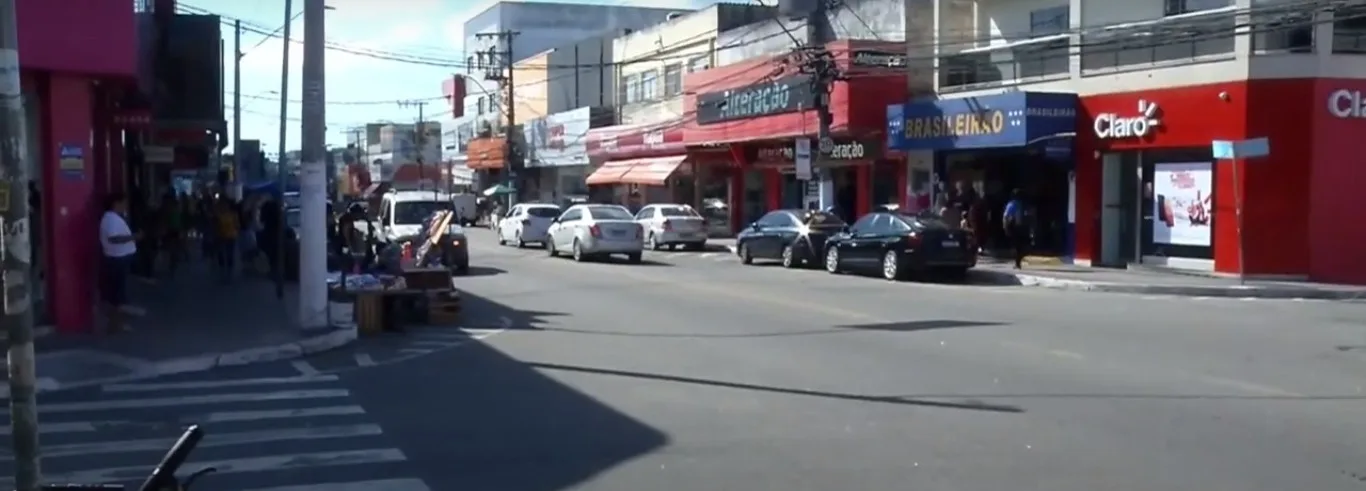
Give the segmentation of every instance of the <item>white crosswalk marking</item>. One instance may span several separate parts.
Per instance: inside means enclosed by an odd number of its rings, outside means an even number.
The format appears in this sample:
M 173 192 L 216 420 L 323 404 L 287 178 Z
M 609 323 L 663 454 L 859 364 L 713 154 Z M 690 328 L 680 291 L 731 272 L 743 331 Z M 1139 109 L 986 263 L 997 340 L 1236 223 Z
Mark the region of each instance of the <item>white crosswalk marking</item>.
M 219 471 L 204 478 L 204 488 L 261 491 L 299 491 L 316 488 L 343 491 L 431 491 L 422 480 L 405 476 L 407 456 L 388 442 L 381 427 L 370 420 L 363 407 L 349 403 L 351 395 L 336 375 L 158 382 L 108 385 L 99 390 L 52 394 L 41 404 L 44 472 L 48 482 L 135 484 L 143 479 L 189 423 L 201 425 L 207 432 L 183 472 L 211 466 Z M 12 475 L 13 455 L 0 448 L 0 476 Z M 0 477 L 0 489 L 8 489 L 13 482 Z M 6 424 L 0 434 L 0 439 L 10 436 Z

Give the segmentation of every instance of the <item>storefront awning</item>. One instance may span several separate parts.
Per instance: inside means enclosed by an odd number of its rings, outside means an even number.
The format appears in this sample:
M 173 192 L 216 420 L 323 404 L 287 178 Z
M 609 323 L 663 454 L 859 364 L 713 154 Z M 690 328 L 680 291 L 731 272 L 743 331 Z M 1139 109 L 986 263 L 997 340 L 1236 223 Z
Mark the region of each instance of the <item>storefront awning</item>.
M 634 160 L 630 161 L 630 169 L 620 178 L 620 182 L 624 183 L 657 186 L 663 185 L 680 168 L 688 157 L 681 156 L 679 157 L 664 157 Z
M 1073 93 L 1016 92 L 991 96 L 958 98 L 890 105 L 887 112 L 888 148 L 900 150 L 942 150 L 1022 147 L 1037 142 L 1073 135 L 1077 130 L 1077 116 L 1078 96 Z
M 608 162 L 597 169 L 585 179 L 585 184 L 590 185 L 612 185 L 622 183 L 621 179 L 625 174 L 631 170 L 631 166 L 630 161 L 617 161 L 615 162 Z

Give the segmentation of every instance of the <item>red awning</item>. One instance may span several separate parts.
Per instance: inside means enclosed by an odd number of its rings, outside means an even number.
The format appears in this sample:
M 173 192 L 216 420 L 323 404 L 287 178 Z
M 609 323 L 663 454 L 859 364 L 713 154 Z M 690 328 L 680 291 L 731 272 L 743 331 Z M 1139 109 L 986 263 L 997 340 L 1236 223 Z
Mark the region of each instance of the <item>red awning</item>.
M 630 170 L 620 177 L 620 182 L 625 183 L 655 186 L 663 186 L 686 160 L 687 156 L 664 157 L 641 159 L 622 162 L 630 164 Z
M 620 161 L 618 162 L 608 162 L 597 169 L 585 179 L 586 185 L 605 185 L 622 184 L 621 178 L 632 169 L 629 161 Z

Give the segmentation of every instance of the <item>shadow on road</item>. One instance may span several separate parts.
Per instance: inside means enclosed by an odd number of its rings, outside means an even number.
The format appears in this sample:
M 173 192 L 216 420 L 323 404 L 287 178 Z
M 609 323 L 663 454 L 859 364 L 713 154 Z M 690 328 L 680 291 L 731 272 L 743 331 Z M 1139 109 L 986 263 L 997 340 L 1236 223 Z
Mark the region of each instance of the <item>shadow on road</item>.
M 545 363 L 527 362 L 528 366 L 540 369 L 653 380 L 773 393 L 824 398 L 941 408 L 1007 413 L 1024 413 L 1023 409 L 1015 406 L 990 404 L 969 400 L 958 402 L 941 401 L 901 396 L 885 396 L 819 391 L 808 389 L 786 388 L 699 378 L 589 367 Z
M 498 329 L 521 330 L 538 330 L 543 329 L 549 318 L 568 315 L 563 313 L 521 310 L 511 308 L 482 296 L 469 293 L 468 290 L 461 289 L 461 327 L 469 329 Z
M 382 424 L 386 436 L 396 441 L 430 488 L 442 490 L 492 490 L 551 491 L 569 489 L 607 470 L 665 446 L 669 439 L 665 434 L 555 380 L 479 341 L 456 351 L 414 360 L 408 363 L 355 372 L 346 377 L 354 395 L 370 415 Z
M 542 327 L 541 330 L 588 335 L 651 338 L 692 338 L 697 339 L 720 338 L 758 338 L 845 334 L 856 331 L 909 332 L 928 330 L 967 327 L 987 327 L 1005 325 L 995 322 L 944 320 L 923 320 L 873 324 L 843 325 L 827 328 L 762 332 L 717 333 L 656 332 L 652 333 L 620 330 L 588 329 L 580 329 L 561 327 Z
M 468 270 L 463 274 L 457 274 L 456 278 L 465 277 L 471 277 L 490 276 L 507 273 L 503 269 L 485 266 L 479 266 L 471 265 Z

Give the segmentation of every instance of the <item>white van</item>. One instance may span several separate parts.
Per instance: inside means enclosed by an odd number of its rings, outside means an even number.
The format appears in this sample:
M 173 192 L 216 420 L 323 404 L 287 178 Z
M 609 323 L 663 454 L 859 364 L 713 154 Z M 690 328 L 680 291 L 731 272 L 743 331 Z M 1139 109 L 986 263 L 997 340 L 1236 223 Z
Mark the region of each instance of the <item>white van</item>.
M 397 243 L 419 236 L 425 232 L 422 228 L 423 221 L 433 213 L 442 210 L 451 210 L 456 209 L 449 194 L 429 191 L 392 191 L 383 196 L 377 213 L 379 234 L 383 240 Z M 453 224 L 453 228 L 459 228 L 460 224 Z M 456 234 L 463 235 L 463 230 L 459 230 Z

